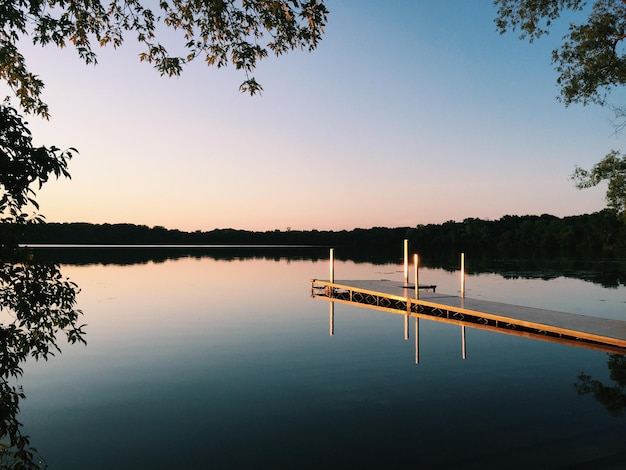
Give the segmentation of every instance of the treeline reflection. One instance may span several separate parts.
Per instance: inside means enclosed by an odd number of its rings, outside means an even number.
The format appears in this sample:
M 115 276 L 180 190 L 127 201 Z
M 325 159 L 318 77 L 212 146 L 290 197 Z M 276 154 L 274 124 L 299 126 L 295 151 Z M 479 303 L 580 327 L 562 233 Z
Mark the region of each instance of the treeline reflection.
M 296 246 L 184 246 L 180 245 L 146 246 L 137 245 L 121 247 L 75 247 L 71 248 L 55 247 L 37 248 L 38 255 L 52 262 L 71 265 L 126 265 L 156 263 L 185 258 L 206 258 L 223 261 L 248 260 L 254 259 L 280 261 L 323 261 L 328 259 L 330 250 L 326 247 Z M 626 285 L 626 259 L 537 257 L 521 258 L 499 258 L 487 251 L 466 253 L 465 267 L 468 274 L 494 273 L 508 279 L 522 278 L 547 280 L 562 277 L 579 279 L 611 288 Z M 340 260 L 379 265 L 402 264 L 402 251 L 399 245 L 378 252 L 374 255 L 345 247 L 335 249 L 335 259 Z M 420 265 L 427 268 L 442 269 L 453 272 L 459 269 L 459 253 L 448 251 L 420 253 Z
M 606 384 L 582 372 L 579 374 L 577 382 L 573 385 L 580 395 L 592 394 L 594 398 L 604 406 L 611 415 L 616 416 L 623 416 L 626 405 L 626 356 L 618 354 L 608 354 L 607 366 L 610 373 L 611 384 Z

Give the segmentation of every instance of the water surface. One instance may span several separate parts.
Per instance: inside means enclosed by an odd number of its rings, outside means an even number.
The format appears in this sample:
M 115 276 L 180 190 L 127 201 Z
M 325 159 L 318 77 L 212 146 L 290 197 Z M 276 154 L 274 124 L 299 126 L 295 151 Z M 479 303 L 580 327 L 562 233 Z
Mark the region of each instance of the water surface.
M 606 465 L 626 460 L 626 420 L 623 414 L 614 415 L 590 394 L 580 395 L 574 386 L 581 371 L 612 387 L 607 353 L 466 328 L 467 356 L 462 358 L 460 327 L 420 319 L 419 361 L 416 365 L 413 320 L 409 340 L 405 340 L 403 316 L 337 303 L 334 310 L 334 335 L 329 335 L 329 302 L 310 298 L 310 278 L 328 278 L 327 262 L 273 257 L 248 259 L 230 258 L 191 257 L 129 265 L 65 265 L 62 272 L 80 285 L 79 306 L 85 313 L 88 346 L 64 346 L 63 353 L 47 362 L 29 362 L 22 382 L 27 396 L 20 417 L 38 452 L 51 469 L 220 468 L 345 468 L 359 465 L 409 467 L 522 468 Z M 596 316 L 626 320 L 626 287 L 608 288 L 578 279 L 507 279 L 495 274 L 478 274 L 467 277 L 467 296 Z M 336 261 L 335 279 L 402 279 L 401 266 Z M 437 291 L 455 293 L 459 290 L 458 274 L 440 269 L 421 269 L 421 282 L 438 285 Z

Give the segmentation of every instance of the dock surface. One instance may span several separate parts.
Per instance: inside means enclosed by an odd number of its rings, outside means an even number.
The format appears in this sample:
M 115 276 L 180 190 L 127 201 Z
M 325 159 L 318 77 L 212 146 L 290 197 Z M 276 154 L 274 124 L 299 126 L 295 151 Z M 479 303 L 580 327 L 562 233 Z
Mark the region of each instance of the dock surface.
M 331 300 L 352 304 L 357 304 L 388 311 L 460 324 L 468 324 L 473 327 L 493 330 L 541 339 L 577 345 L 584 345 L 609 352 L 626 354 L 626 321 L 599 318 L 590 316 L 509 304 L 440 293 L 419 289 L 419 299 L 415 299 L 415 290 L 413 286 L 406 287 L 400 282 L 389 280 L 344 280 L 331 282 L 314 279 L 311 282 L 311 293 L 313 297 L 325 297 Z

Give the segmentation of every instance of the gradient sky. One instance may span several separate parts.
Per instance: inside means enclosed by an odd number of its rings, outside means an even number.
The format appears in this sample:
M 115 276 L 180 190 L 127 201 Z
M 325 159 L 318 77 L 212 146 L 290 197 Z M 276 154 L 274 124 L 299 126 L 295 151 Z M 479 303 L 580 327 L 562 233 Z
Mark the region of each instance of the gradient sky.
M 331 0 L 329 21 L 323 41 L 313 54 L 299 51 L 262 61 L 254 75 L 264 88 L 262 96 L 251 97 L 237 91 L 245 76 L 230 67 L 218 70 L 195 62 L 178 78 L 165 78 L 137 58 L 138 50 L 130 36 L 121 50 L 101 49 L 97 67 L 83 65 L 72 49 L 25 48 L 31 70 L 46 82 L 44 100 L 50 105 L 51 121 L 29 118 L 36 143 L 77 148 L 81 154 L 70 163 L 71 180 L 51 181 L 39 194 L 40 210 L 50 222 L 134 223 L 192 231 L 230 228 L 253 230 L 332 230 L 379 226 L 411 226 L 469 218 L 497 219 L 506 214 L 551 214 L 564 217 L 603 209 L 605 186 L 580 192 L 569 179 L 576 165 L 589 168 L 613 148 L 619 148 L 624 137 L 614 135 L 610 111 L 596 107 L 565 106 L 557 101 L 558 90 L 549 52 L 559 43 L 564 29 L 532 44 L 518 40 L 516 32 L 501 37 L 494 28 L 495 9 L 488 0 L 400 1 Z

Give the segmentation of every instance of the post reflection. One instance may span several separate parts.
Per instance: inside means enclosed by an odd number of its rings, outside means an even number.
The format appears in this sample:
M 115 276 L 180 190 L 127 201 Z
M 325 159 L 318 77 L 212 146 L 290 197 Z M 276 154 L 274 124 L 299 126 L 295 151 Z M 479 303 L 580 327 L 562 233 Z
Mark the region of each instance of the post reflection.
M 432 307 L 430 311 L 422 312 L 417 312 L 410 306 L 414 304 L 393 297 L 389 300 L 380 301 L 375 294 L 361 293 L 355 288 L 355 300 L 345 292 L 341 293 L 346 298 L 334 297 L 332 301 L 390 313 L 402 315 L 404 319 L 404 339 L 409 340 L 408 317 L 422 318 L 431 321 L 461 326 L 462 352 L 462 358 L 467 359 L 466 334 L 466 327 L 475 329 L 488 331 L 511 336 L 519 336 L 536 340 L 601 351 L 608 353 L 626 354 L 626 348 L 613 341 L 614 336 L 607 334 L 590 338 L 583 332 L 571 329 L 566 329 L 556 332 L 522 324 L 510 324 L 505 321 L 495 321 L 490 324 L 488 320 L 477 315 L 472 316 L 472 312 L 457 313 L 448 311 L 441 307 Z M 313 290 L 312 297 L 328 298 L 325 294 Z M 465 299 L 461 298 L 460 312 L 465 310 Z M 599 319 L 599 321 L 616 323 L 614 320 Z M 323 288 L 312 284 L 314 290 Z M 396 307 L 392 302 L 396 302 Z M 521 309 L 526 307 L 517 307 Z
M 465 326 L 461 326 L 462 346 L 462 357 L 465 361 L 466 357 L 466 328 Z
M 465 275 L 463 266 L 464 260 L 464 256 L 462 253 L 461 261 L 462 267 L 461 271 L 462 281 L 462 289 L 461 304 L 461 308 L 465 309 L 465 298 L 464 294 L 465 288 Z M 465 325 L 461 325 L 462 347 L 462 357 L 464 361 L 466 358 L 466 330 Z
M 419 364 L 419 324 L 420 318 L 417 316 L 413 316 L 414 320 L 414 334 L 415 342 L 414 340 L 415 352 L 415 365 Z M 334 337 L 335 330 L 334 326 L 335 314 L 335 302 L 331 301 L 329 303 L 329 335 Z M 461 346 L 462 352 L 461 356 L 464 361 L 467 357 L 466 336 L 466 328 L 463 324 L 461 327 Z M 404 340 L 408 341 L 410 337 L 410 327 L 409 320 L 411 315 L 406 314 L 404 317 Z
M 409 337 L 409 315 L 405 315 L 404 320 L 404 340 L 407 341 L 408 341 Z
M 506 330 L 500 330 L 482 325 L 474 325 L 466 326 L 462 320 L 439 318 L 434 318 L 413 313 L 410 314 L 405 312 L 391 309 L 385 309 L 394 313 L 402 313 L 403 317 L 403 340 L 408 341 L 410 337 L 409 317 L 415 318 L 415 364 L 419 364 L 419 322 L 420 318 L 430 321 L 441 323 L 453 324 L 459 326 L 461 330 L 461 356 L 463 360 L 467 360 L 467 327 L 513 336 L 519 336 L 530 339 L 566 345 L 580 348 L 589 349 L 606 352 L 615 357 L 626 357 L 626 350 L 617 346 L 606 344 L 595 343 L 579 339 L 573 339 L 557 337 L 545 336 L 541 334 L 534 334 L 526 331 Z M 590 381 L 588 378 L 584 380 L 580 379 L 578 387 L 579 391 L 584 390 L 588 393 L 598 394 L 597 390 L 608 390 L 606 387 L 603 389 L 594 381 Z M 334 334 L 334 325 L 335 305 L 336 301 L 330 301 L 330 323 L 329 330 L 332 337 Z M 624 370 L 623 374 L 626 378 L 626 365 L 623 366 Z M 624 379 L 622 387 L 626 388 L 626 379 Z M 586 377 L 583 373 L 580 377 Z
M 419 364 L 419 318 L 415 316 L 415 365 Z

